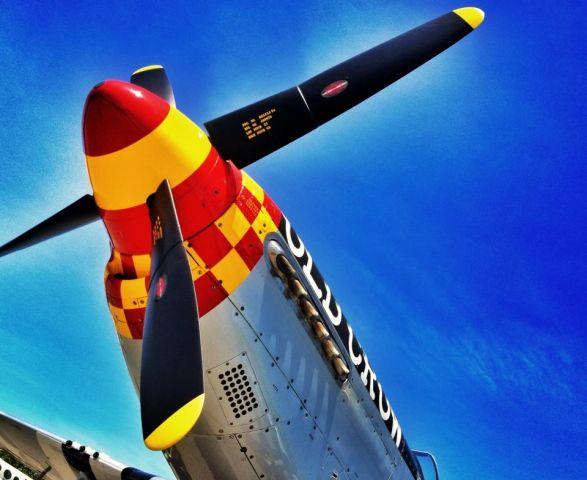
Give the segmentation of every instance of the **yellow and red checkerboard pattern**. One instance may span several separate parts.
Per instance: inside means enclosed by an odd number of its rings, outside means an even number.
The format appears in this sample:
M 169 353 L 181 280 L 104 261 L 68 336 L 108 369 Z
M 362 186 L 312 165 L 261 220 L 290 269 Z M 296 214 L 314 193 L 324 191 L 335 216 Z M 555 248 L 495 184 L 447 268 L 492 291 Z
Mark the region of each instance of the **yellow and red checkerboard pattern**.
M 107 265 L 105 275 L 105 283 L 108 306 L 118 333 L 122 336 L 129 338 L 142 338 L 143 325 L 147 302 L 150 261 L 150 255 L 122 255 L 114 249 Z M 139 275 L 134 278 L 132 272 L 136 272 Z
M 257 183 L 241 170 L 241 187 L 234 201 L 225 212 L 211 224 L 184 242 L 196 288 L 200 316 L 205 315 L 239 287 L 262 256 L 264 238 L 268 233 L 277 231 L 282 215 L 278 208 Z M 149 255 L 122 255 L 114 250 L 106 272 L 106 290 L 109 307 L 119 334 L 129 338 L 141 338 L 147 298 L 149 267 Z M 130 276 L 135 278 L 120 278 Z

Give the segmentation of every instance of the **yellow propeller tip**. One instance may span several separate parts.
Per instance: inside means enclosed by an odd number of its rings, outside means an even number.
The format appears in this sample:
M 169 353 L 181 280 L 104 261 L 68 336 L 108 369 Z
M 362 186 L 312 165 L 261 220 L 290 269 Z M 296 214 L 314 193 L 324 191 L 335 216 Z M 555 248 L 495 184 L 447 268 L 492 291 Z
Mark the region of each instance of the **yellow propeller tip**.
M 134 72 L 133 73 L 132 75 L 135 75 L 146 71 L 158 69 L 163 69 L 163 66 L 161 65 L 150 65 L 138 69 Z
M 484 11 L 478 8 L 472 7 L 466 7 L 460 8 L 452 11 L 461 17 L 465 21 L 474 29 L 475 29 L 483 22 L 485 15 Z
M 170 416 L 149 435 L 144 440 L 145 445 L 152 450 L 165 450 L 175 445 L 186 436 L 196 423 L 203 409 L 205 394 L 203 393 L 186 404 Z

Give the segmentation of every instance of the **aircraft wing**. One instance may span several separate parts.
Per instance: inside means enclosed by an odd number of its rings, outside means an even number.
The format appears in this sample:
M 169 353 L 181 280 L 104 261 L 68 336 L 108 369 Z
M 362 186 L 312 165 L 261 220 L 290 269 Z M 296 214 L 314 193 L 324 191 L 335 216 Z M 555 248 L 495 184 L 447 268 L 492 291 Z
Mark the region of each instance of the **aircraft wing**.
M 125 465 L 114 460 L 105 454 L 95 451 L 71 441 L 65 440 L 0 412 L 0 449 L 9 453 L 12 457 L 40 475 L 35 477 L 51 480 L 140 480 L 159 479 L 159 477 Z

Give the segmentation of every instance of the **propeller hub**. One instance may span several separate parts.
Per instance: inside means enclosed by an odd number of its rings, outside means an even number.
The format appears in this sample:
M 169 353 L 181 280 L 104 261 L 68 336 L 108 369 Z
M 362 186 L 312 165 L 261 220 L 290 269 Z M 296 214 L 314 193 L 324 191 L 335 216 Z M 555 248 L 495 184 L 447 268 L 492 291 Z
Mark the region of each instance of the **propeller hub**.
M 122 149 L 134 143 L 147 135 L 163 122 L 168 114 L 170 107 L 165 101 L 142 87 L 125 82 L 112 80 L 107 80 L 95 86 L 88 95 L 84 109 L 83 132 L 85 151 L 88 156 L 100 156 L 109 154 Z
M 192 235 L 213 221 L 219 212 L 226 209 L 236 194 L 233 182 L 227 181 L 227 177 L 232 178 L 232 170 L 217 154 L 204 132 L 188 118 L 160 97 L 138 85 L 121 81 L 108 80 L 92 88 L 86 102 L 83 127 L 87 166 L 94 197 L 115 249 L 121 253 L 137 255 L 147 254 L 151 249 L 150 225 L 146 203 L 147 197 L 155 191 L 163 179 L 167 179 L 178 198 L 178 212 L 188 212 L 182 223 L 185 235 Z

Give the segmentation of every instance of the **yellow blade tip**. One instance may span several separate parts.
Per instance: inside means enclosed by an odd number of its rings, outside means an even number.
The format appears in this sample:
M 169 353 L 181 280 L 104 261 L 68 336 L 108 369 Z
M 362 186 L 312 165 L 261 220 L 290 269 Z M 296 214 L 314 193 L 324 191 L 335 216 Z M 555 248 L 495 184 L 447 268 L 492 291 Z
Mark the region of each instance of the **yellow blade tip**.
M 452 11 L 461 17 L 465 21 L 475 30 L 484 20 L 485 14 L 481 9 L 473 7 L 466 7 L 460 8 Z
M 174 413 L 150 434 L 144 441 L 146 446 L 152 450 L 162 450 L 170 448 L 180 441 L 193 427 L 197 421 L 203 408 L 205 395 L 203 393 L 186 404 Z
M 163 69 L 163 66 L 159 65 L 150 65 L 138 69 L 131 75 L 136 75 L 136 74 L 151 70 L 159 69 Z

